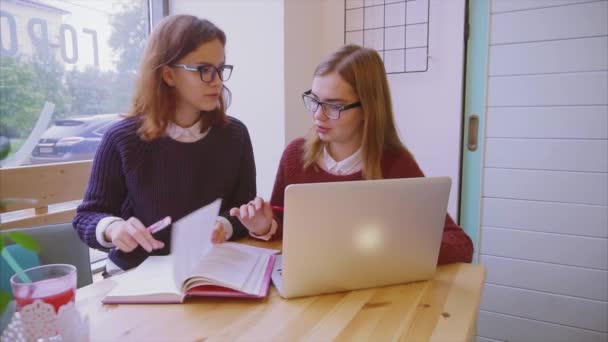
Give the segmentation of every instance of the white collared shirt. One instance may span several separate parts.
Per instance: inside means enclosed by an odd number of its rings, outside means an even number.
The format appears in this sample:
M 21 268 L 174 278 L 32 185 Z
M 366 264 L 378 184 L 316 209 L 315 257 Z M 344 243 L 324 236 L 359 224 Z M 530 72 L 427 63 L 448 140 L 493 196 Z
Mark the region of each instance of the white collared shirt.
M 173 122 L 169 122 L 165 132 L 170 138 L 177 141 L 186 143 L 190 143 L 198 141 L 206 137 L 211 129 L 210 126 L 206 131 L 201 133 L 201 129 L 202 121 L 200 120 L 190 127 L 185 128 L 178 125 Z
M 165 132 L 168 137 L 179 142 L 187 143 L 191 143 L 199 141 L 206 137 L 212 128 L 210 126 L 206 131 L 201 133 L 201 129 L 202 121 L 200 120 L 190 127 L 185 128 L 178 125 L 173 122 L 169 122 Z M 122 221 L 123 219 L 119 217 L 109 216 L 99 221 L 96 227 L 96 236 L 97 240 L 103 247 L 110 248 L 115 248 L 114 244 L 105 240 L 104 235 L 105 230 L 110 224 L 116 221 Z M 221 222 L 226 234 L 227 241 L 233 234 L 233 225 L 224 217 L 218 216 L 217 221 Z M 108 258 L 106 265 L 106 271 L 110 274 L 116 274 L 123 271 Z
M 356 173 L 362 170 L 363 165 L 361 155 L 362 153 L 360 148 L 354 153 L 350 156 L 339 162 L 334 160 L 329 153 L 326 146 L 322 154 L 317 161 L 317 164 L 325 171 L 331 174 L 336 175 L 348 175 Z

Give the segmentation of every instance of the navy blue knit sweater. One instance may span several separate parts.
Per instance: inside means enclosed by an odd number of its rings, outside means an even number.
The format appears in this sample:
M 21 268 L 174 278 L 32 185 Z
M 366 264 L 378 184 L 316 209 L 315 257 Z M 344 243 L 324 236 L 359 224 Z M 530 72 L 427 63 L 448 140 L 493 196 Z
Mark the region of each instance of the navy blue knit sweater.
M 218 198 L 222 198 L 221 215 L 227 218 L 233 226 L 232 240 L 245 236 L 247 232 L 239 220 L 228 215 L 228 209 L 248 202 L 256 196 L 256 180 L 254 158 L 249 134 L 244 124 L 235 118 L 229 117 L 229 123 L 223 127 L 214 127 L 204 139 L 191 143 L 181 143 L 166 136 L 146 143 L 136 134 L 141 122 L 136 118 L 128 118 L 116 124 L 105 133 L 94 160 L 88 186 L 82 203 L 78 208 L 73 224 L 81 239 L 92 248 L 104 249 L 97 241 L 95 232 L 98 222 L 104 217 L 115 216 L 127 219 L 134 216 L 147 226 L 166 216 L 171 216 L 174 221 Z M 128 254 L 113 248 L 109 256 L 114 263 L 125 270 L 135 267 L 145 260 L 148 255 L 161 255 L 170 253 L 170 228 L 157 233 L 155 237 L 165 243 L 165 248 L 149 253 L 139 247 Z

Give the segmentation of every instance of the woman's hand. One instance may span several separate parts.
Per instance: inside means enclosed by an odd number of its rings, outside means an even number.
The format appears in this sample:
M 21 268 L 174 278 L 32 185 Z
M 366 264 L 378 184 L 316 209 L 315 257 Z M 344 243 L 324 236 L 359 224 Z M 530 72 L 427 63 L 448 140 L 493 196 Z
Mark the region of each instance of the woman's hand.
M 104 238 L 108 241 L 110 241 L 120 250 L 127 253 L 133 251 L 138 245 L 145 249 L 147 252 L 151 252 L 156 249 L 160 249 L 164 247 L 164 243 L 155 239 L 142 223 L 136 217 L 132 217 L 125 221 L 123 220 L 116 221 L 110 224 L 106 229 L 104 233 Z
M 211 237 L 211 241 L 213 244 L 217 244 L 222 243 L 226 241 L 226 232 L 221 222 L 216 222 L 216 224 Z
M 269 202 L 264 201 L 261 197 L 256 197 L 255 199 L 246 204 L 240 206 L 240 208 L 232 208 L 229 215 L 237 217 L 246 228 L 255 235 L 260 236 L 266 235 L 270 230 L 273 218 L 272 208 Z

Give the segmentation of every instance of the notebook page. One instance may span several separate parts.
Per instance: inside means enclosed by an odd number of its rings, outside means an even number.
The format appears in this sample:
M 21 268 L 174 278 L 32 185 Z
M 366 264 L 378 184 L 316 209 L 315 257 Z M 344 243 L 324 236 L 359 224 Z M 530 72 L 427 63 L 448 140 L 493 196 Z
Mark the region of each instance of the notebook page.
M 130 271 L 112 277 L 111 279 L 117 282 L 117 286 L 106 296 L 111 297 L 134 297 L 134 302 L 138 296 L 143 297 L 154 295 L 169 294 L 175 295 L 176 300 L 182 297 L 180 289 L 169 276 L 158 276 L 172 274 L 173 270 L 173 261 L 171 256 L 150 256 L 138 267 Z
M 243 292 L 254 294 L 259 294 L 261 291 L 262 285 L 264 281 L 265 272 L 269 261 L 270 255 L 263 254 L 258 260 L 255 266 L 253 271 L 248 278 L 243 288 Z
M 210 240 L 220 208 L 221 203 L 221 199 L 217 199 L 212 203 L 193 212 L 173 223 L 172 229 L 171 246 L 171 252 L 174 258 L 174 279 L 176 284 L 182 284 L 192 273 L 200 263 L 203 257 L 212 249 L 213 245 Z
M 236 290 L 241 290 L 252 272 L 261 254 L 253 252 L 249 250 L 240 248 L 239 244 L 231 243 L 225 243 L 214 245 L 205 256 L 193 273 L 215 282 L 219 285 L 227 286 Z
M 248 251 L 252 253 L 256 253 L 264 255 L 270 255 L 275 254 L 279 252 L 279 250 L 266 248 L 258 247 L 250 245 L 240 244 L 230 242 L 226 244 L 232 244 L 238 246 L 237 248 L 241 250 Z
M 253 269 L 249 274 L 241 290 L 246 293 L 258 295 L 261 291 L 265 276 L 267 266 L 271 255 L 278 253 L 279 250 L 265 248 L 242 244 L 228 243 L 234 245 L 234 247 L 242 251 L 260 255 Z

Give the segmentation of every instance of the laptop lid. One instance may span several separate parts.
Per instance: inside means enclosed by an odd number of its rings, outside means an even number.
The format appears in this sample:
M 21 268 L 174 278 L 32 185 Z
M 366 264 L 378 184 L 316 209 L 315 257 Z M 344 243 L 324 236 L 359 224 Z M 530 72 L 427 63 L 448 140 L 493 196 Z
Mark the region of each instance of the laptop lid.
M 446 177 L 415 178 L 305 184 L 292 184 L 285 189 L 285 212 L 284 217 L 281 295 L 287 298 L 336 292 L 416 281 L 429 279 L 435 272 L 447 209 L 451 180 Z

